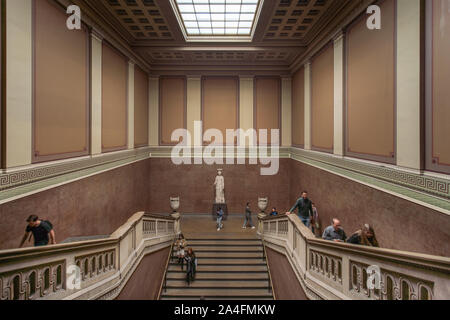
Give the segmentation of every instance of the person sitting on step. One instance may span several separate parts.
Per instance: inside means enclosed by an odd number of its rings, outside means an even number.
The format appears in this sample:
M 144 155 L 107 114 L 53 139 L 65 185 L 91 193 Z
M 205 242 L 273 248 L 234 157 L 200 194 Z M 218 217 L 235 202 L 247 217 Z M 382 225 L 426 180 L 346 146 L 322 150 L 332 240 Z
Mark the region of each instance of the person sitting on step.
M 175 247 L 177 251 L 178 262 L 181 266 L 181 270 L 183 270 L 184 261 L 185 253 L 185 248 L 187 244 L 187 242 L 184 237 L 183 234 L 180 234 L 175 244 Z

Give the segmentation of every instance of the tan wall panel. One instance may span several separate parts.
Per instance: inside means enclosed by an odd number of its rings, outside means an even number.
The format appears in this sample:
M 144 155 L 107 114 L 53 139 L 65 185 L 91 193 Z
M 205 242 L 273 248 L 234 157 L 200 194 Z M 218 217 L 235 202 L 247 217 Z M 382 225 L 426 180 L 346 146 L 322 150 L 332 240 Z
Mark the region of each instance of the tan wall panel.
M 202 83 L 202 115 L 204 131 L 214 128 L 219 130 L 223 133 L 224 144 L 225 142 L 227 129 L 238 129 L 238 116 L 239 82 L 239 78 L 204 77 Z
M 35 46 L 34 103 L 34 161 L 40 161 L 66 157 L 73 153 L 88 154 L 88 106 L 89 88 L 88 73 L 89 47 L 88 43 L 89 37 L 87 32 L 84 28 L 78 31 L 71 31 L 66 28 L 66 21 L 67 17 L 62 10 L 45 0 L 43 1 L 35 1 L 35 37 L 34 42 Z
M 127 91 L 128 63 L 126 59 L 108 45 L 104 43 L 102 53 L 102 147 L 104 151 L 127 148 Z
M 255 111 L 254 117 L 255 121 L 255 128 L 258 132 L 258 142 L 259 140 L 259 129 L 267 129 L 267 143 L 271 144 L 271 129 L 280 129 L 281 97 L 281 78 L 275 78 L 257 77 L 255 80 L 255 88 L 254 86 L 255 93 L 254 97 L 255 101 L 254 105 Z
M 292 90 L 292 144 L 295 146 L 304 146 L 304 132 L 305 134 L 304 125 L 305 120 L 304 113 L 305 94 L 304 75 L 304 67 L 300 67 L 302 68 L 296 72 L 293 77 Z
M 149 106 L 148 89 L 149 91 L 148 75 L 141 69 L 137 66 L 135 66 L 135 75 L 134 88 L 135 96 L 134 125 L 134 136 L 135 140 L 134 142 L 135 146 L 142 146 L 148 144 L 148 120 Z
M 380 156 L 392 159 L 395 151 L 394 135 L 395 129 L 394 119 L 395 107 L 395 1 L 387 0 L 381 4 L 382 16 L 382 29 L 374 32 L 367 28 L 365 18 L 363 18 L 350 29 L 347 36 L 347 141 L 347 151 L 368 156 Z
M 311 131 L 312 135 L 311 139 L 312 147 L 332 152 L 334 141 L 334 49 L 332 44 L 313 59 L 311 66 L 312 93 L 311 98 Z
M 160 80 L 160 143 L 163 145 L 170 145 L 177 144 L 177 142 L 171 142 L 171 137 L 174 130 L 186 127 L 186 93 L 186 77 L 170 77 L 164 78 L 163 76 Z
M 437 164 L 450 165 L 450 146 L 449 142 L 450 132 L 450 92 L 449 88 L 450 80 L 450 65 L 449 61 L 450 53 L 450 1 L 436 0 L 433 3 L 433 95 L 433 108 L 432 113 L 433 125 L 432 144 L 433 150 L 432 155 Z

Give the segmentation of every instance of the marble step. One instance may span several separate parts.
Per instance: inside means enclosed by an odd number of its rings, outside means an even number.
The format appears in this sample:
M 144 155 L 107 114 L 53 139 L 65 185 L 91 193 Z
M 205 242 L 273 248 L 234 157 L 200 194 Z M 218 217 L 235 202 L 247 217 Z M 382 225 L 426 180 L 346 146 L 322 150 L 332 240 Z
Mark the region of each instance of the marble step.
M 189 290 L 193 288 L 198 289 L 198 288 L 213 289 L 226 289 L 230 288 L 243 289 L 243 288 L 250 289 L 268 289 L 269 284 L 270 285 L 268 280 L 264 281 L 263 280 L 251 281 L 246 281 L 246 279 L 238 279 L 232 281 L 228 279 L 224 281 L 216 280 L 200 280 L 196 277 L 195 281 L 188 286 L 185 280 L 168 280 L 166 285 L 167 290 L 176 288 Z
M 267 272 L 256 272 L 252 273 L 248 272 L 237 272 L 229 273 L 219 272 L 221 273 L 213 272 L 198 272 L 196 275 L 196 281 L 211 280 L 233 281 L 238 280 L 254 281 L 263 280 L 268 280 L 269 278 Z M 167 273 L 167 280 L 182 280 L 186 278 L 186 273 L 181 271 L 177 272 L 172 271 Z
M 189 243 L 187 247 L 192 247 L 192 248 L 196 253 L 199 252 L 263 252 L 263 246 L 261 245 L 245 246 L 219 246 L 211 245 L 207 246 L 201 245 L 189 245 Z
M 203 265 L 201 266 L 208 265 L 242 265 L 251 266 L 266 265 L 266 263 L 263 259 L 259 258 L 231 258 L 209 257 L 203 257 L 205 258 L 198 257 L 198 266 Z M 180 266 L 179 264 L 174 261 L 171 261 L 169 265 L 173 265 Z
M 218 264 L 210 265 L 205 265 L 199 264 L 197 268 L 197 273 L 206 272 L 215 272 L 219 273 L 236 272 L 267 272 L 267 264 L 249 265 Z M 181 267 L 177 264 L 169 265 L 168 271 L 181 271 Z
M 200 299 L 202 296 L 206 299 L 220 299 L 226 297 L 236 299 L 240 298 L 259 300 L 263 298 L 269 299 L 273 299 L 273 295 L 271 294 L 267 288 L 263 289 L 245 289 L 247 288 L 239 289 L 234 288 L 220 289 L 214 289 L 192 288 L 187 288 L 185 289 L 168 289 L 162 292 L 162 298 L 175 297 L 181 300 L 188 297 L 192 298 L 196 298 Z

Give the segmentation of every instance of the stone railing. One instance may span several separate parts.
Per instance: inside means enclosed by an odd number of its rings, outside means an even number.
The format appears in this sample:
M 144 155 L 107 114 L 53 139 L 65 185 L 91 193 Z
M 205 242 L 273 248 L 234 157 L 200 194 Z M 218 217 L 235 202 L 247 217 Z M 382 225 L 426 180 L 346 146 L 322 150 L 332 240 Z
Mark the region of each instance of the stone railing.
M 144 256 L 152 252 L 171 246 L 175 236 L 174 227 L 175 219 L 169 216 L 141 213 L 135 214 L 108 238 L 42 247 L 0 251 L 0 300 L 35 300 L 46 299 L 51 300 L 68 299 L 114 299 L 120 292 Z
M 368 247 L 343 243 L 338 243 L 315 238 L 312 233 L 300 220 L 296 215 L 269 217 L 260 219 L 259 234 L 266 246 L 286 255 L 299 281 L 309 299 L 405 300 L 433 300 L 450 299 L 450 258 L 387 249 Z

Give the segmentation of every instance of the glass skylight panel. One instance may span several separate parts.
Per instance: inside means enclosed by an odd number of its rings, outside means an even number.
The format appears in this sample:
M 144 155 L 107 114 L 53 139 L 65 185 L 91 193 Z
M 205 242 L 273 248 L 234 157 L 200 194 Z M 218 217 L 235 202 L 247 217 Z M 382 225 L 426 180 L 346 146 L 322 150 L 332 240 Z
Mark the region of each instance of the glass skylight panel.
M 177 10 L 187 36 L 204 36 L 213 40 L 214 36 L 225 37 L 233 36 L 244 37 L 250 37 L 255 27 L 255 21 L 258 10 L 263 0 L 172 0 Z

